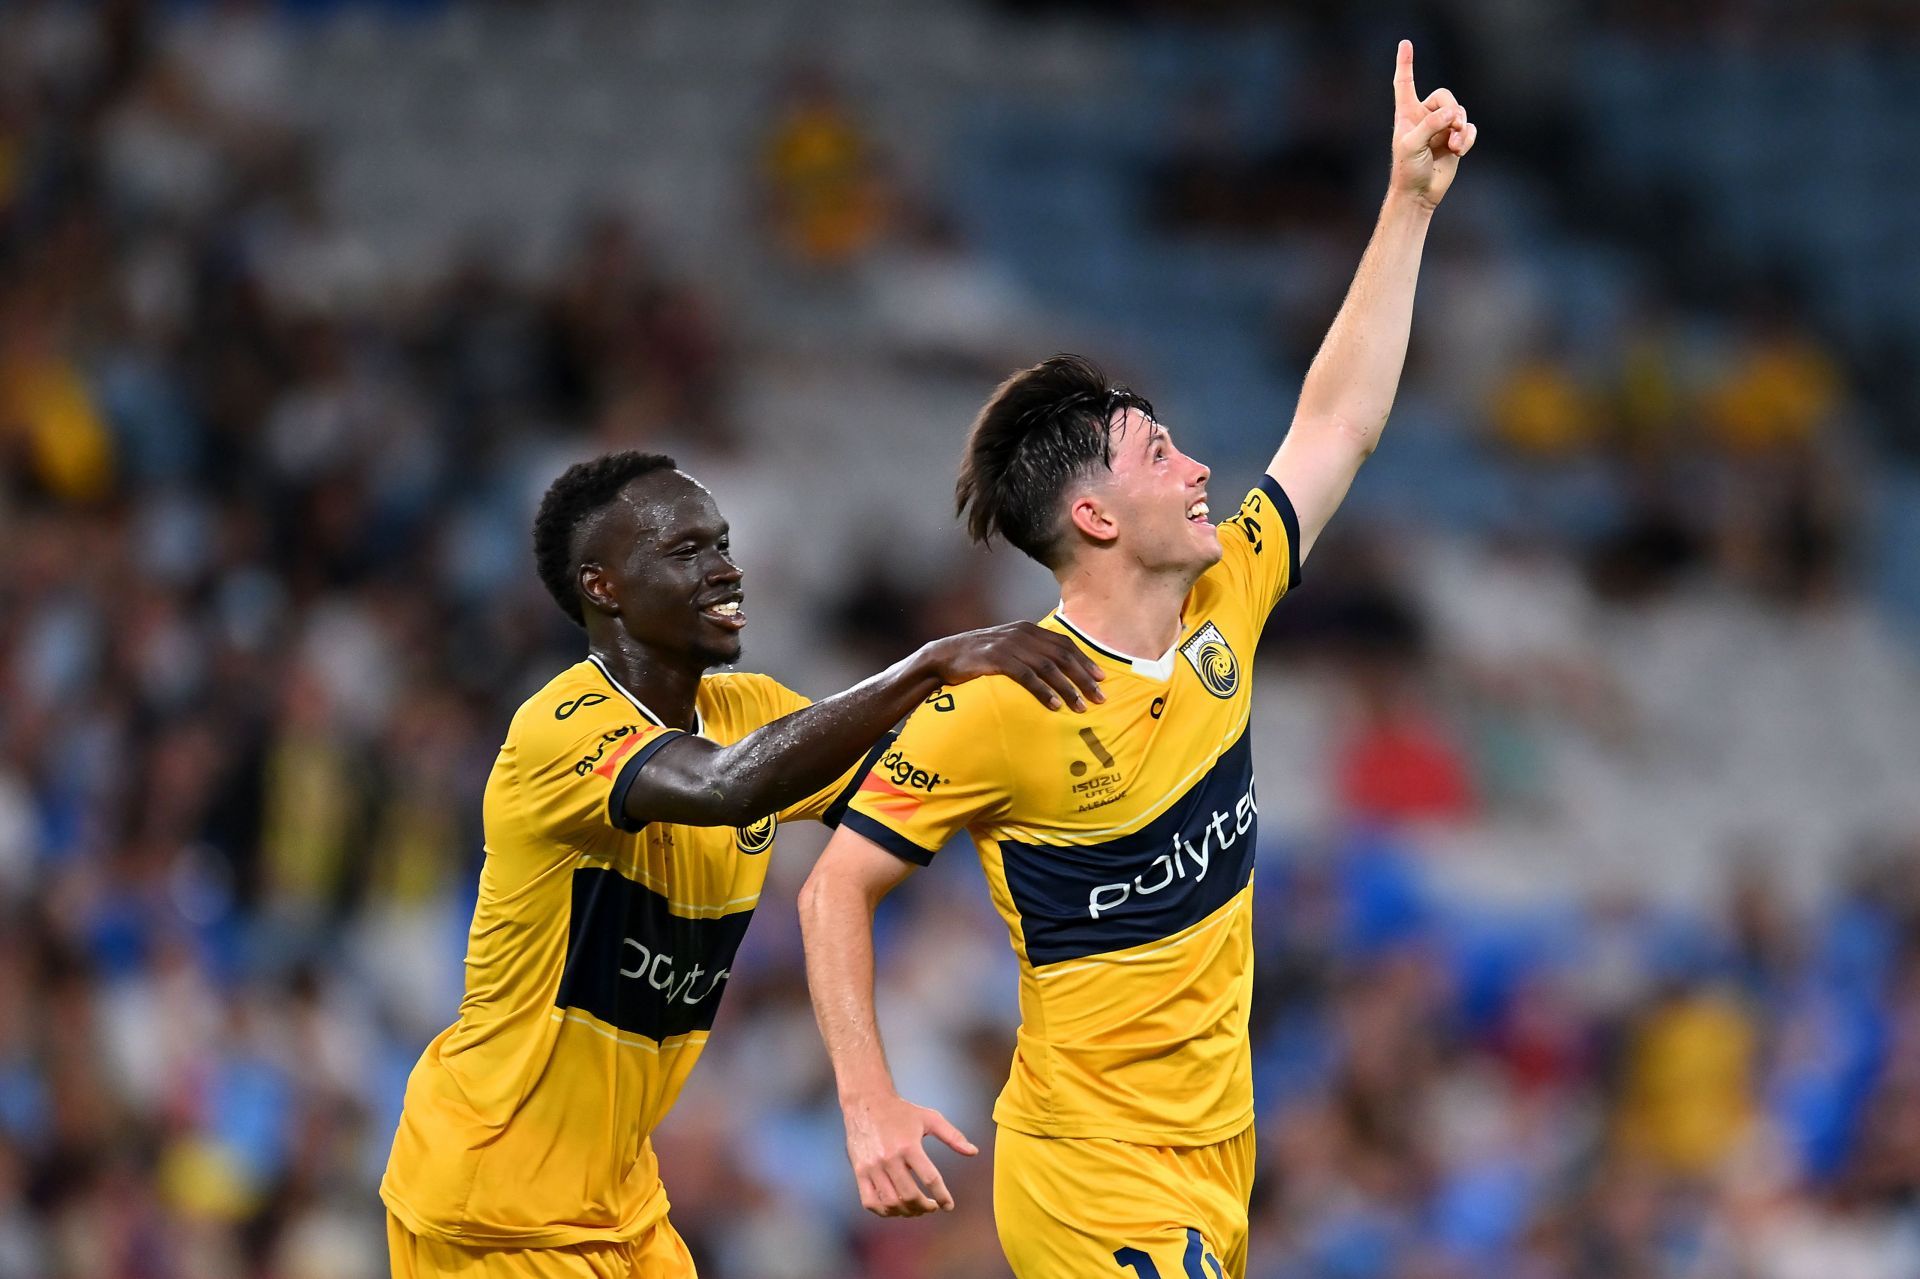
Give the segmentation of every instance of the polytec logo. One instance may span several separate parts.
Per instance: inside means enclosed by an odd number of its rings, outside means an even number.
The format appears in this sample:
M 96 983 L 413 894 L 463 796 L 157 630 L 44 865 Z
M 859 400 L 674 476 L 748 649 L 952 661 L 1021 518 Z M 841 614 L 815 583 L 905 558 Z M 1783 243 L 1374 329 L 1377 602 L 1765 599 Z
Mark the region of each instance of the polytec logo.
M 1164 890 L 1177 879 L 1186 879 L 1190 872 L 1196 885 L 1205 879 L 1215 853 L 1226 850 L 1252 829 L 1258 812 L 1252 784 L 1227 812 L 1215 809 L 1208 820 L 1173 833 L 1170 850 L 1156 855 L 1141 873 L 1128 880 L 1094 886 L 1088 894 L 1088 917 L 1097 920 L 1137 897 L 1143 898 Z M 1197 848 L 1191 836 L 1194 832 L 1202 835 Z

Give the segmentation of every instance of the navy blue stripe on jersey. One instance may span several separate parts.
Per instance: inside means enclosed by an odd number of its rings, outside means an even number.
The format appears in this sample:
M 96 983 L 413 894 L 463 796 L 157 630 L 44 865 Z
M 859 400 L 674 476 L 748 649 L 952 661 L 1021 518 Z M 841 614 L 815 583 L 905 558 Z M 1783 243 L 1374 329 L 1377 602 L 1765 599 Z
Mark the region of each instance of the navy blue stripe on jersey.
M 566 964 L 555 1000 L 557 1006 L 582 1010 L 622 1031 L 657 1040 L 711 1028 L 736 953 L 752 916 L 751 910 L 709 918 L 687 918 L 672 913 L 666 898 L 608 868 L 584 868 L 574 871 Z
M 620 770 L 609 793 L 608 806 L 608 821 L 617 829 L 631 833 L 644 829 L 644 823 L 636 824 L 626 816 L 625 807 L 627 796 L 642 766 L 662 747 L 683 734 L 678 730 L 669 730 L 655 736 L 635 750 Z
M 846 814 L 848 806 L 874 764 L 891 746 L 899 734 L 895 730 L 888 732 L 871 748 L 853 772 L 848 782 L 839 795 L 825 811 L 820 819 L 823 824 L 831 828 L 839 826 Z
M 929 865 L 938 850 L 928 850 L 873 818 L 856 810 L 849 809 L 843 813 L 842 826 L 870 840 L 895 856 L 919 866 Z
M 1257 486 L 1265 494 L 1275 507 L 1286 531 L 1289 553 L 1287 586 L 1290 591 L 1301 583 L 1301 545 L 1299 523 L 1295 508 L 1277 480 L 1271 474 L 1263 474 Z
M 1257 833 L 1250 731 L 1217 758 L 1210 770 L 1155 821 L 1140 830 L 1105 841 L 1062 846 L 1000 841 L 1004 879 L 1020 919 L 1028 960 L 1035 967 L 1121 950 L 1164 938 L 1197 923 L 1229 901 L 1250 881 Z

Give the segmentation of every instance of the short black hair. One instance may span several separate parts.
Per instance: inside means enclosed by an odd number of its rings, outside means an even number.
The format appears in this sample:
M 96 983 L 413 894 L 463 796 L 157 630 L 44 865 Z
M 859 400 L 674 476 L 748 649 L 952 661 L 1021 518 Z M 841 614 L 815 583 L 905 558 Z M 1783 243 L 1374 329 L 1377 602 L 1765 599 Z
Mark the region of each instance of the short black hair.
M 1097 366 L 1080 355 L 1058 354 L 1008 377 L 987 401 L 971 426 L 956 490 L 956 513 L 963 517 L 972 540 L 986 544 L 996 535 L 1051 569 L 1063 563 L 1066 541 L 1060 506 L 1066 487 L 1096 465 L 1112 467 L 1112 422 L 1129 407 L 1153 418 L 1152 404 L 1130 389 L 1112 385 Z
M 572 465 L 551 483 L 543 496 L 533 526 L 533 546 L 539 578 L 560 607 L 575 624 L 585 626 L 585 613 L 577 585 L 581 560 L 576 542 L 579 529 L 591 516 L 611 504 L 620 491 L 635 478 L 659 470 L 676 468 L 675 460 L 665 455 L 628 450 L 611 453 Z

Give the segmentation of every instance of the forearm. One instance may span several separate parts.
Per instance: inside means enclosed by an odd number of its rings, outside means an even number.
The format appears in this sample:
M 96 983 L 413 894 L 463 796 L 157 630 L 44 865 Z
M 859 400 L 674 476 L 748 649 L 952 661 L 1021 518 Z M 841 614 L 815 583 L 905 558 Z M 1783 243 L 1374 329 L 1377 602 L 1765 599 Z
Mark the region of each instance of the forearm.
M 817 792 L 846 773 L 882 735 L 940 687 L 990 675 L 1005 675 L 1051 708 L 1084 709 L 1086 699 L 1102 700 L 1098 690 L 1105 673 L 1067 637 L 1025 621 L 963 633 L 931 642 L 911 656 L 845 692 L 784 716 L 725 748 L 693 736 L 667 743 L 638 770 L 626 793 L 622 812 L 632 826 L 663 820 L 696 825 L 745 824 Z
M 777 719 L 726 748 L 693 741 L 664 750 L 645 766 L 627 797 L 626 813 L 633 822 L 663 821 L 696 824 L 742 824 L 779 810 L 821 790 L 851 769 L 874 743 L 941 685 L 934 665 L 922 650 L 850 689 Z
M 802 889 L 799 905 L 809 991 L 843 1106 L 859 1098 L 893 1093 L 894 1086 L 878 1030 L 874 994 L 874 956 L 872 940 L 874 900 L 858 886 L 815 871 Z
M 1391 192 L 1383 205 L 1375 229 L 1345 299 L 1305 377 L 1292 430 L 1336 432 L 1346 437 L 1364 454 L 1374 447 L 1393 404 L 1407 351 L 1417 278 L 1433 209 L 1416 197 Z
M 1347 295 L 1307 375 L 1291 427 L 1268 469 L 1286 492 L 1298 518 L 1303 560 L 1347 493 L 1362 463 L 1377 445 L 1396 394 L 1408 344 L 1416 282 L 1432 208 L 1414 196 L 1390 193 Z

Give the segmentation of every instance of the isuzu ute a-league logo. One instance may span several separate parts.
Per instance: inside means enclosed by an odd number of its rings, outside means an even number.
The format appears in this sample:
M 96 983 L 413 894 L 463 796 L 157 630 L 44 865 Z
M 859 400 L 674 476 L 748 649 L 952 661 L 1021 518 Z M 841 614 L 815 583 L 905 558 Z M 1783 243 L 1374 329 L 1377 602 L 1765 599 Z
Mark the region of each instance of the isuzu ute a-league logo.
M 1181 648 L 1181 653 L 1195 670 L 1202 683 L 1211 694 L 1222 699 L 1230 697 L 1237 687 L 1239 673 L 1237 659 L 1216 626 L 1209 620 Z

